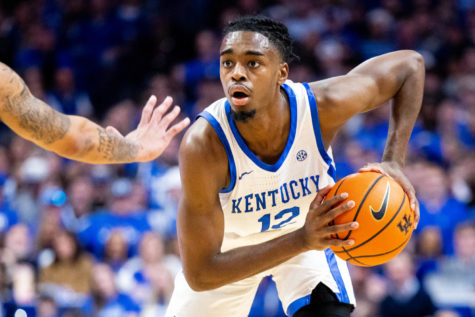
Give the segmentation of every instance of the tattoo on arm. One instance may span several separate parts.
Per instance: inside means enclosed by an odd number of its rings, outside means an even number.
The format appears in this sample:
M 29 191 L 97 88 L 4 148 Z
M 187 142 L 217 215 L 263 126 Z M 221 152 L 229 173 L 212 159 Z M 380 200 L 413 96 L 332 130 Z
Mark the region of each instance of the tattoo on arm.
M 99 141 L 98 152 L 101 153 L 104 158 L 109 161 L 131 161 L 136 157 L 138 149 L 137 145 L 131 143 L 126 140 L 106 131 L 106 130 L 102 128 L 98 128 Z
M 70 121 L 67 116 L 56 111 L 40 100 L 32 96 L 23 80 L 13 73 L 12 79 L 14 76 L 21 81 L 22 89 L 18 95 L 6 96 L 4 111 L 10 114 L 10 116 L 16 119 L 20 127 L 30 134 L 33 139 L 48 145 L 64 137 L 70 126 Z

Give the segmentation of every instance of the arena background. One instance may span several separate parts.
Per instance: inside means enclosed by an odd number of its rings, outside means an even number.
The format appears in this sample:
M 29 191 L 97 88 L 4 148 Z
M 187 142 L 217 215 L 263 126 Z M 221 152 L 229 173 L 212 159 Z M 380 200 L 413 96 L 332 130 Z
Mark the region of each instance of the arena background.
M 466 317 L 475 315 L 475 0 L 410 0 L 334 1 L 286 0 L 277 1 L 240 0 L 231 5 L 224 1 L 200 0 L 32 0 L 28 1 L 0 0 L 0 60 L 19 72 L 35 95 L 64 113 L 82 115 L 126 133 L 136 126 L 145 99 L 153 93 L 161 99 L 170 94 L 189 117 L 223 95 L 219 79 L 218 49 L 223 25 L 237 15 L 259 13 L 281 20 L 289 27 L 300 61 L 291 65 L 290 78 L 296 81 L 310 81 L 343 74 L 358 63 L 373 56 L 398 49 L 415 49 L 424 56 L 427 70 L 423 107 L 410 142 L 406 170 L 417 191 L 421 206 L 421 222 L 405 252 L 385 266 L 370 268 L 351 267 L 358 305 L 353 316 L 411 316 Z M 162 316 L 173 289 L 173 276 L 181 268 L 176 239 L 175 218 L 180 185 L 177 167 L 177 149 L 180 139 L 176 138 L 159 160 L 149 163 L 108 166 L 79 164 L 43 151 L 13 134 L 3 125 L 0 130 L 0 286 L 1 316 Z M 333 147 L 339 178 L 353 172 L 366 163 L 380 160 L 387 131 L 388 106 L 351 119 Z M 250 316 L 284 316 L 271 280 L 264 280 L 257 294 Z

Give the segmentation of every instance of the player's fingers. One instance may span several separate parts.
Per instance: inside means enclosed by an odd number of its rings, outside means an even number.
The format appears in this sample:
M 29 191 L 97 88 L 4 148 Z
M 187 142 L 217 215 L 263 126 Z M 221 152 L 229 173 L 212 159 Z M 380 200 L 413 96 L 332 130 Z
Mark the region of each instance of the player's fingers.
M 344 193 L 339 194 L 330 198 L 325 200 L 320 206 L 316 207 L 316 210 L 318 210 L 317 215 L 321 215 L 326 213 L 330 210 L 336 205 L 340 203 L 347 198 L 348 198 L 348 193 L 344 192 Z
M 140 118 L 139 126 L 149 123 L 155 106 L 157 101 L 157 99 L 155 95 L 152 95 L 148 100 L 142 111 L 141 120 Z
M 355 202 L 352 200 L 349 201 L 344 203 L 332 209 L 323 215 L 323 218 L 326 223 L 330 222 L 340 215 L 351 209 L 355 206 Z
M 150 121 L 152 122 L 156 122 L 156 123 L 160 122 L 163 116 L 168 110 L 171 106 L 173 102 L 173 98 L 169 96 L 167 96 L 161 104 L 153 110 L 153 112 L 152 117 Z
M 351 223 L 347 223 L 338 225 L 332 225 L 325 227 L 325 228 L 321 230 L 327 235 L 337 234 L 338 233 L 356 229 L 359 227 L 359 223 L 357 222 L 349 222 Z
M 172 138 L 179 133 L 184 129 L 190 124 L 190 119 L 188 118 L 186 118 L 179 122 L 180 123 L 175 124 L 167 130 L 166 135 L 167 138 L 170 139 Z
M 310 208 L 311 209 L 317 208 L 323 201 L 325 197 L 331 189 L 331 187 L 332 186 L 328 185 L 327 186 L 323 188 L 318 191 L 316 196 L 312 202 Z
M 333 238 L 331 238 L 327 240 L 328 247 L 329 246 L 340 247 L 344 247 L 353 245 L 355 243 L 353 239 L 344 240 Z
M 123 137 L 123 135 L 115 128 L 111 126 L 107 126 L 109 127 L 106 127 L 106 132 L 110 134 L 114 135 L 118 137 Z
M 372 163 L 368 164 L 362 168 L 359 169 L 359 172 L 375 172 L 383 174 L 386 174 L 384 170 L 381 168 L 379 164 L 370 164 Z
M 173 106 L 175 107 L 158 122 L 155 122 L 164 129 L 168 128 L 171 122 L 177 118 L 181 110 L 179 106 Z
M 417 228 L 420 218 L 420 208 L 418 200 L 416 198 L 415 202 L 414 217 L 414 229 L 418 229 Z

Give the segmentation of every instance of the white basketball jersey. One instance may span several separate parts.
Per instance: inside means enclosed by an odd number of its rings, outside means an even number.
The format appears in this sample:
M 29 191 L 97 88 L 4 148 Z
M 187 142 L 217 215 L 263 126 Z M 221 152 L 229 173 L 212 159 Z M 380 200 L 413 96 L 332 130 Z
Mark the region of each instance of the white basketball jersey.
M 270 165 L 261 161 L 249 149 L 239 133 L 231 117 L 229 102 L 225 99 L 218 100 L 203 111 L 200 115 L 210 123 L 218 135 L 227 153 L 231 180 L 229 186 L 221 190 L 219 196 L 224 216 L 224 236 L 221 252 L 239 247 L 261 243 L 295 230 L 303 226 L 310 205 L 319 189 L 334 183 L 335 169 L 330 151 L 325 150 L 321 137 L 316 100 L 308 84 L 301 84 L 288 81 L 282 86 L 287 95 L 290 103 L 290 130 L 285 149 L 275 164 Z M 244 279 L 209 291 L 197 292 L 190 288 L 182 272 L 177 275 L 173 294 L 167 312 L 167 317 L 188 317 L 247 316 L 255 293 L 262 278 L 270 275 L 275 283 L 284 309 L 288 316 L 292 316 L 302 307 L 311 303 L 311 292 L 319 283 L 323 283 L 333 291 L 340 302 L 355 304 L 355 299 L 348 270 L 345 262 L 335 256 L 329 248 L 323 251 L 306 251 L 268 270 Z
M 200 115 L 213 126 L 227 152 L 231 181 L 227 188 L 223 188 L 219 195 L 224 215 L 224 237 L 222 247 L 222 252 L 242 246 L 256 244 L 266 241 L 295 230 L 303 226 L 311 202 L 316 196 L 318 190 L 330 184 L 334 184 L 335 171 L 331 151 L 326 152 L 321 136 L 316 100 L 308 84 L 294 83 L 288 80 L 282 87 L 287 94 L 290 105 L 290 130 L 285 149 L 276 163 L 271 165 L 263 162 L 249 149 L 239 133 L 231 116 L 229 102 L 224 98 L 217 101 L 205 109 Z

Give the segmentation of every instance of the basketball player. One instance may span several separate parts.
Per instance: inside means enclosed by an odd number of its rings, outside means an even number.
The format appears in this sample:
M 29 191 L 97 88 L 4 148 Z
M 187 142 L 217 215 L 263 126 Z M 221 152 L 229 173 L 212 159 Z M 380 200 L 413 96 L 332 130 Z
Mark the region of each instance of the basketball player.
M 167 129 L 170 124 L 179 114 L 180 108 L 176 106 L 171 112 L 165 115 L 172 103 L 172 99 L 168 97 L 156 108 L 157 101 L 155 95 L 150 98 L 143 109 L 141 119 L 137 129 L 131 132 L 125 137 L 112 127 L 103 128 L 83 117 L 67 115 L 58 112 L 32 95 L 23 80 L 7 65 L 0 63 L 0 117 L 3 122 L 19 135 L 33 142 L 44 149 L 52 151 L 64 157 L 84 162 L 98 164 L 140 162 L 152 160 L 161 154 L 174 136 L 185 128 L 189 123 L 189 119 L 187 118 Z
M 396 178 L 409 194 L 416 219 L 418 212 L 413 188 L 402 173 L 408 141 L 421 105 L 424 77 L 424 64 L 421 55 L 413 51 L 398 51 L 368 60 L 345 75 L 307 84 L 295 83 L 288 80 L 289 62 L 293 56 L 289 34 L 284 25 L 262 17 L 244 17 L 227 25 L 220 49 L 220 77 L 226 97 L 209 106 L 187 132 L 181 144 L 179 157 L 183 191 L 178 214 L 178 235 L 184 271 L 176 276 L 175 289 L 166 316 L 186 317 L 195 316 L 247 316 L 259 283 L 264 276 L 272 275 L 285 311 L 290 316 L 348 316 L 356 304 L 346 263 L 333 255 L 328 246 L 350 246 L 355 242 L 329 238 L 331 234 L 357 228 L 358 224 L 354 222 L 330 226 L 332 219 L 353 207 L 355 202 L 346 200 L 346 192 L 324 201 L 330 187 L 335 181 L 335 170 L 330 144 L 345 122 L 354 115 L 374 109 L 393 98 L 388 138 L 381 163 L 371 165 L 366 169 L 382 171 Z

